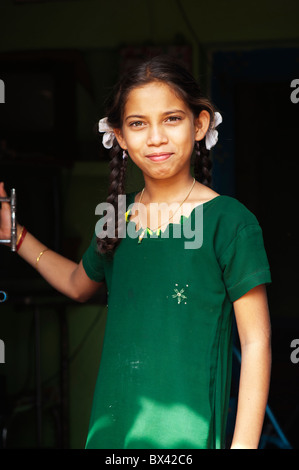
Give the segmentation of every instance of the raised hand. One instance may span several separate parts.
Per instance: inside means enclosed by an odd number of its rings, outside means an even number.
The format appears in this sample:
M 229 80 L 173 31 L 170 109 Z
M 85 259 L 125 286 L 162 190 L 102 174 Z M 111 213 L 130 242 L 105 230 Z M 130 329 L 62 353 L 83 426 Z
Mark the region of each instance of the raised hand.
M 9 240 L 11 237 L 11 210 L 10 203 L 6 202 L 2 202 L 1 205 L 2 206 L 0 212 L 0 239 L 3 240 Z M 4 187 L 4 183 L 0 181 L 0 198 L 3 197 L 7 197 L 7 194 Z

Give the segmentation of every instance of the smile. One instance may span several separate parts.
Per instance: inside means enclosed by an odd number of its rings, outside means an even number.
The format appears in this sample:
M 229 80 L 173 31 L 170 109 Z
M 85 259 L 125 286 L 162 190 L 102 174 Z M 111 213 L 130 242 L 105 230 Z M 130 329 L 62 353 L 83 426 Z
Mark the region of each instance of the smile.
M 163 152 L 165 153 L 161 153 L 146 155 L 146 158 L 148 158 L 152 161 L 159 162 L 164 161 L 171 157 L 172 155 L 172 153 L 167 153 Z

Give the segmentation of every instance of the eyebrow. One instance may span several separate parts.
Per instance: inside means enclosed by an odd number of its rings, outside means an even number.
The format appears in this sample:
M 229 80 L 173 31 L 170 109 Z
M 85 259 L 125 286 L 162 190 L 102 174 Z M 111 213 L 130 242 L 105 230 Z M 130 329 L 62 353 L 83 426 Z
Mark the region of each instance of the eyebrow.
M 170 110 L 163 113 L 161 114 L 164 116 L 174 114 L 181 113 L 185 115 L 186 115 L 186 112 L 180 109 L 176 109 L 174 110 Z M 141 119 L 147 117 L 144 115 L 134 114 L 126 117 L 125 120 L 126 122 L 129 119 L 136 118 Z

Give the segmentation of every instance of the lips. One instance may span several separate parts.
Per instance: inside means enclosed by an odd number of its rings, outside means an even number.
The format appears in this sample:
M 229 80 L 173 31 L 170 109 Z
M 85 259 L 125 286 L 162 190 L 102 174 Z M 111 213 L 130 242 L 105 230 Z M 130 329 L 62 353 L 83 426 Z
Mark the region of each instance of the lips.
M 171 157 L 172 153 L 169 153 L 165 152 L 163 153 L 159 153 L 147 155 L 146 154 L 146 158 L 150 159 L 152 161 L 157 162 L 161 162 L 166 160 Z

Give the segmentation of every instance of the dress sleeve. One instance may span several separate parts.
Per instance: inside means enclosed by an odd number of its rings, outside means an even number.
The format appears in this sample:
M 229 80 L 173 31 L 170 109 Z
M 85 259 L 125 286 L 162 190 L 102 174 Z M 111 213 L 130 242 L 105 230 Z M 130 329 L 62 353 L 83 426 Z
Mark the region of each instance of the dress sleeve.
M 230 300 L 233 302 L 245 294 L 250 290 L 258 285 L 271 283 L 271 275 L 267 255 L 265 250 L 261 226 L 257 223 L 245 226 L 240 230 L 223 253 L 219 261 L 223 273 L 223 277 Z
M 100 254 L 97 246 L 96 235 L 94 234 L 89 246 L 83 255 L 82 260 L 83 266 L 89 278 L 97 282 L 101 282 L 105 279 L 104 262 L 103 255 Z

